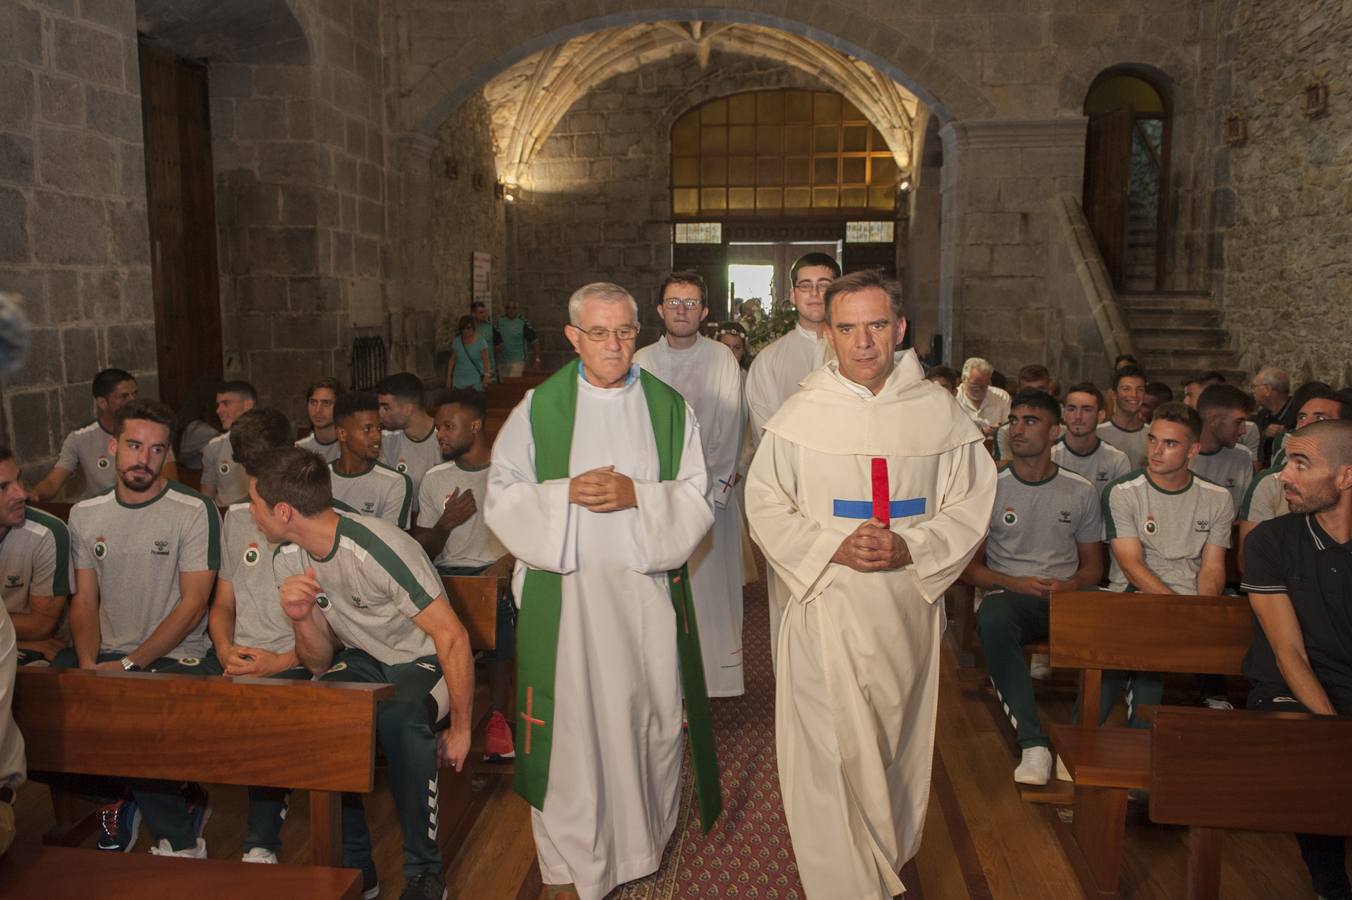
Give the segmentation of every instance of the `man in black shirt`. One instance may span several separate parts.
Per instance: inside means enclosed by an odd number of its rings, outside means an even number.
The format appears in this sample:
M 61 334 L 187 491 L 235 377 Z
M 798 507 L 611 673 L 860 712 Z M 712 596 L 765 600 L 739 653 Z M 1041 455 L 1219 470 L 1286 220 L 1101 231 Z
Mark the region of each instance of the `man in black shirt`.
M 1352 421 L 1330 420 L 1311 423 L 1288 437 L 1286 463 L 1278 477 L 1291 513 L 1260 524 L 1246 540 L 1244 589 L 1248 594 L 1257 622 L 1252 646 L 1244 661 L 1244 673 L 1253 685 L 1247 704 L 1250 709 L 1307 712 L 1323 715 L 1352 715 Z M 1345 865 L 1345 837 L 1318 835 L 1296 835 L 1316 891 L 1323 900 L 1350 900 L 1352 891 Z

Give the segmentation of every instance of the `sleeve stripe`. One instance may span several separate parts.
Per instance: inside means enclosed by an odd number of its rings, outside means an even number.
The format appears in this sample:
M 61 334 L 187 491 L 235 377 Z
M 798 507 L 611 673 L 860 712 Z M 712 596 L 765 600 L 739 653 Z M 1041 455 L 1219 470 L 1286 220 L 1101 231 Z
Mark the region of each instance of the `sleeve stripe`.
M 1287 593 L 1288 589 L 1286 585 L 1257 585 L 1241 582 L 1240 586 L 1241 590 L 1250 593 Z

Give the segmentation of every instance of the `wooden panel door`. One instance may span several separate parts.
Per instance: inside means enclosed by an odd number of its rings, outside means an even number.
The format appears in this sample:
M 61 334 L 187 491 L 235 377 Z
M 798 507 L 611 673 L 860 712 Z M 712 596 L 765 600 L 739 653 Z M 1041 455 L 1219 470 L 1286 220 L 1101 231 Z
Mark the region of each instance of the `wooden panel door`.
M 1128 208 L 1131 173 L 1132 114 L 1129 110 L 1119 110 L 1108 113 L 1090 116 L 1086 145 L 1083 206 L 1090 227 L 1095 236 L 1109 274 L 1116 286 L 1121 289 L 1126 256 Z
M 214 186 L 208 104 L 207 68 L 142 44 L 140 58 L 149 222 L 160 398 L 181 412 L 193 383 L 201 378 L 218 380 L 223 376 L 222 340 L 214 210 Z

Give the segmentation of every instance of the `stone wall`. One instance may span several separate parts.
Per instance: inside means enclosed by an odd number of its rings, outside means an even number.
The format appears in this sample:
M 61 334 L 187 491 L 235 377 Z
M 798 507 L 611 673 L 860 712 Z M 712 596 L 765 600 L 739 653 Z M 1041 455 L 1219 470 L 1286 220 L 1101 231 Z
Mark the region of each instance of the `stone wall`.
M 29 479 L 43 475 L 68 430 L 93 418 L 90 379 L 99 369 L 115 365 L 136 373 L 143 397 L 157 395 L 153 300 L 150 280 L 144 160 L 135 15 L 130 3 L 49 2 L 39 5 L 21 0 L 0 3 L 0 289 L 22 294 L 33 326 L 26 364 L 3 385 L 3 442 L 13 448 Z
M 1352 130 L 1352 56 L 1352 14 L 1342 0 L 1313 0 L 1297 4 L 1247 2 L 1223 2 L 1219 28 L 1222 55 L 1217 94 L 1218 119 L 1237 112 L 1247 120 L 1247 142 L 1231 148 L 1219 143 L 1216 156 L 1217 190 L 1214 199 L 1217 230 L 1213 265 L 1226 328 L 1234 335 L 1243 365 L 1252 371 L 1264 364 L 1280 365 L 1298 381 L 1318 378 L 1339 385 L 1352 383 L 1352 354 L 1347 337 L 1352 331 L 1352 265 L 1348 251 L 1348 213 L 1352 200 L 1352 144 L 1347 139 Z M 1305 85 L 1318 82 L 1328 85 L 1328 115 L 1311 119 L 1302 114 L 1301 103 Z

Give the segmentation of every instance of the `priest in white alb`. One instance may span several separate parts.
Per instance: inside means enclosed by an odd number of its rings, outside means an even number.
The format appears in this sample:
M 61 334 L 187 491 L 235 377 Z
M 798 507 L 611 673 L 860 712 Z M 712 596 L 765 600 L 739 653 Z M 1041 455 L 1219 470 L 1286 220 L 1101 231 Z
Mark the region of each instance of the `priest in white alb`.
M 943 593 L 963 569 L 984 536 L 995 494 L 996 472 L 977 428 L 944 389 L 927 381 L 913 351 L 893 354 L 905 331 L 898 286 L 871 270 L 836 279 L 826 293 L 827 333 L 838 358 L 815 371 L 769 421 L 749 473 L 746 497 L 751 534 L 791 594 L 778 639 L 776 730 L 778 766 L 788 825 L 799 871 L 809 900 L 872 900 L 902 893 L 898 872 L 918 851 L 929 791 L 937 703 L 939 643 L 944 624 Z
M 731 351 L 722 343 L 700 335 L 700 325 L 708 313 L 703 279 L 696 272 L 669 273 L 658 290 L 658 311 L 664 323 L 664 333 L 657 342 L 639 350 L 633 358 L 638 365 L 678 391 L 692 408 L 698 423 L 708 475 L 708 496 L 714 508 L 714 526 L 689 559 L 693 597 L 698 621 L 707 690 L 710 697 L 730 697 L 744 694 L 742 647 L 741 507 L 735 487 L 746 414 L 743 398 L 741 369 Z
M 805 377 L 825 362 L 828 342 L 823 338 L 826 327 L 824 294 L 831 281 L 841 275 L 839 263 L 828 254 L 813 251 L 798 258 L 790 269 L 790 290 L 797 317 L 794 329 L 781 336 L 758 352 L 753 360 L 745 381 L 745 393 L 750 415 L 753 448 L 759 446 L 766 423 L 797 390 Z M 772 660 L 777 657 L 778 632 L 782 615 L 788 601 L 786 589 L 771 567 L 767 574 Z
M 655 872 L 677 821 L 682 755 L 682 698 L 685 704 L 695 783 L 706 831 L 722 808 L 687 560 L 713 524 L 697 418 L 677 392 L 631 363 L 639 327 L 633 296 L 617 285 L 597 282 L 581 288 L 569 299 L 566 335 L 580 357 L 531 391 L 510 415 L 494 443 L 484 515 L 488 525 L 518 560 L 512 586 L 520 607 L 517 632 L 518 719 L 516 732 L 515 787 L 532 806 L 532 825 L 542 878 L 551 896 L 599 900 L 617 885 Z

